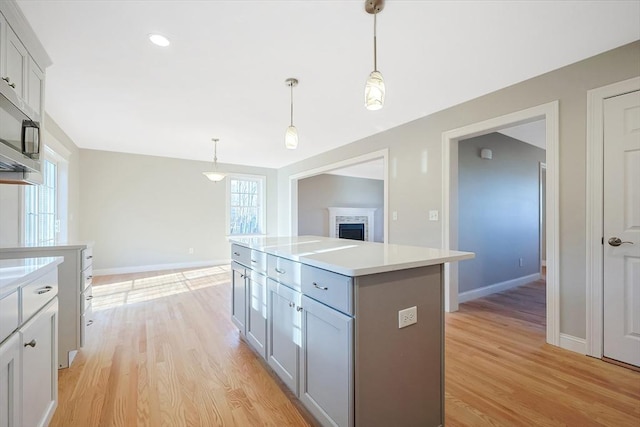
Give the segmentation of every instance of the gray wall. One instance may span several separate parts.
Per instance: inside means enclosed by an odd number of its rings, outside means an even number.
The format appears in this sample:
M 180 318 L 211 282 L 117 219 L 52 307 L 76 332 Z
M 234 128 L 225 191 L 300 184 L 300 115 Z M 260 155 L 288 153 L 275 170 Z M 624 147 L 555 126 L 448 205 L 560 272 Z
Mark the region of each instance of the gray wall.
M 66 135 L 49 115 L 45 115 L 43 141 L 47 145 L 46 133 L 50 134 L 69 151 L 68 176 L 69 187 L 68 192 L 68 242 L 76 242 L 79 238 L 79 149 L 67 134 Z M 0 184 L 0 246 L 11 247 L 17 246 L 21 243 L 20 226 L 22 210 L 21 205 L 23 186 L 19 185 Z
M 226 238 L 225 222 L 226 204 L 226 180 L 219 183 L 213 183 L 202 176 L 203 171 L 210 170 L 212 163 L 206 162 L 91 150 L 81 150 L 81 181 L 80 185 L 82 226 L 81 233 L 83 239 L 94 242 L 94 269 L 101 270 L 129 268 L 133 271 L 136 267 L 181 264 L 199 265 L 224 262 L 229 259 L 230 246 Z M 276 171 L 272 169 L 220 164 L 220 170 L 228 172 L 262 175 L 267 176 L 267 233 L 276 233 Z M 189 255 L 189 248 L 194 248 L 194 253 Z
M 459 293 L 538 273 L 540 269 L 539 255 L 539 163 L 545 160 L 545 151 L 541 149 L 498 133 L 486 135 L 460 141 L 458 155 L 458 216 L 459 220 L 458 237 L 458 249 L 476 253 L 475 259 L 459 263 Z M 493 159 L 489 160 L 480 158 L 480 151 L 483 147 L 493 150 Z M 519 258 L 523 258 L 523 267 L 519 266 Z
M 375 241 L 380 242 L 384 241 L 384 181 L 380 180 L 350 177 L 327 174 L 323 174 L 298 180 L 298 235 L 310 235 L 329 236 L 329 229 L 328 225 L 329 217 L 328 207 L 376 208 L 373 235 Z
M 280 169 L 278 173 L 279 187 L 279 232 L 284 235 L 290 231 L 290 176 L 388 147 L 390 168 L 389 181 L 389 211 L 398 211 L 399 221 L 389 221 L 389 242 L 435 247 L 441 247 L 442 223 L 427 221 L 429 209 L 442 210 L 442 132 L 454 129 L 532 107 L 559 100 L 559 120 L 560 148 L 559 169 L 560 189 L 559 248 L 560 332 L 584 339 L 586 335 L 585 309 L 586 193 L 586 91 L 640 75 L 640 40 L 616 49 L 427 116 Z M 429 158 L 426 170 L 420 164 L 425 152 Z M 389 104 L 385 108 L 398 108 Z M 388 85 L 389 94 L 394 89 Z

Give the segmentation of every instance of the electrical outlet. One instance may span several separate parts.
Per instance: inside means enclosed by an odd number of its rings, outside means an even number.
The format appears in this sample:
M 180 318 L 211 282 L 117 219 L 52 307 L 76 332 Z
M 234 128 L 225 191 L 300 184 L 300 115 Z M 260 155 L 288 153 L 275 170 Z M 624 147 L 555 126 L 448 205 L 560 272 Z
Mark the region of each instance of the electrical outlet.
M 398 218 L 398 214 L 397 211 L 393 211 L 392 216 L 392 218 L 395 222 Z
M 436 210 L 430 210 L 429 213 L 429 220 L 432 221 L 438 221 L 438 213 L 440 213 Z
M 398 328 L 403 328 L 413 324 L 417 323 L 417 306 L 412 307 L 401 310 L 398 312 L 399 318 L 399 323 Z
M 194 254 L 194 248 L 189 248 L 188 251 L 189 254 Z

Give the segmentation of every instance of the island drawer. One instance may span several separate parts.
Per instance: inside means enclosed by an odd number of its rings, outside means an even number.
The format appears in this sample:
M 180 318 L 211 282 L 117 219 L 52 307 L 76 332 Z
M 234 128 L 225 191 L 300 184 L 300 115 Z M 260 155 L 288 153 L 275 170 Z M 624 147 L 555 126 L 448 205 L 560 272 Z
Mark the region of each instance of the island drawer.
M 353 315 L 353 278 L 307 265 L 303 264 L 301 273 L 302 281 L 302 293 L 337 310 L 347 314 Z
M 56 296 L 58 292 L 57 275 L 57 269 L 55 269 L 21 288 L 22 312 L 22 322 L 24 323 Z
M 13 292 L 0 298 L 0 343 L 3 341 L 17 329 L 19 325 L 19 304 L 18 289 L 15 289 Z
M 267 271 L 267 275 L 278 282 L 293 288 L 297 290 L 301 290 L 301 264 L 298 262 L 278 257 L 272 255 L 268 255 L 267 264 L 268 268 Z
M 263 273 L 267 273 L 267 254 L 263 252 L 255 250 L 251 250 L 250 261 L 249 267 L 256 271 Z
M 232 244 L 232 260 L 233 260 L 245 266 L 250 266 L 251 254 L 251 249 L 246 247 L 235 244 Z
M 93 257 L 92 253 L 92 249 L 93 248 L 89 247 L 84 249 L 81 252 L 81 270 L 83 271 L 92 265 L 92 261 Z
M 93 298 L 92 287 L 90 284 L 84 291 L 81 295 L 80 299 L 81 309 L 80 313 L 83 314 L 85 313 L 87 307 L 90 305 Z
M 92 305 L 90 301 L 85 308 L 85 312 L 80 317 L 80 346 L 83 347 L 86 343 L 86 328 L 90 327 L 94 323 Z
M 79 291 L 81 292 L 85 291 L 92 283 L 93 276 L 92 273 L 92 268 L 90 265 L 87 269 L 81 272 L 81 283 L 82 289 Z

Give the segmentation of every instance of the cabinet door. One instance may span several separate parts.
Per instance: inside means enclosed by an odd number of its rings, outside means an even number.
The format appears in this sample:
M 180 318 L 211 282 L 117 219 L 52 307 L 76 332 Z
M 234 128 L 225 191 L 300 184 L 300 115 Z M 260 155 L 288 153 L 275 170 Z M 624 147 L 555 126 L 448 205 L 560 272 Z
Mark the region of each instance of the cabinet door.
M 56 297 L 32 319 L 20 329 L 21 333 L 22 369 L 22 397 L 23 403 L 22 420 L 23 426 L 42 426 L 47 425 L 53 414 L 57 405 L 57 341 L 58 303 Z
M 29 61 L 27 83 L 28 83 L 27 90 L 27 103 L 32 109 L 40 115 L 43 115 L 43 109 L 42 111 L 44 92 L 44 74 L 40 69 L 33 59 L 29 57 Z
M 25 99 L 26 95 L 26 84 L 25 84 L 28 59 L 28 54 L 26 49 L 12 29 L 6 25 L 6 57 L 5 78 L 21 99 Z
M 20 356 L 20 334 L 16 333 L 0 346 L 0 427 L 18 427 L 21 425 L 20 420 L 20 402 L 21 395 L 20 386 L 21 359 Z
M 354 423 L 353 360 L 353 319 L 310 298 L 302 296 L 302 339 L 300 395 L 300 400 L 320 422 L 324 426 L 352 427 Z
M 276 373 L 295 395 L 299 396 L 298 378 L 299 368 L 299 357 L 301 344 L 301 326 L 302 316 L 298 309 L 301 304 L 301 293 L 269 279 L 268 284 L 268 363 Z
M 266 277 L 261 275 L 254 271 L 248 270 L 247 285 L 248 301 L 246 331 L 247 341 L 265 360 L 267 355 L 267 343 L 266 339 L 267 325 L 267 294 Z
M 246 290 L 245 269 L 235 262 L 232 262 L 232 321 L 239 329 L 241 334 L 245 335 L 246 329 Z

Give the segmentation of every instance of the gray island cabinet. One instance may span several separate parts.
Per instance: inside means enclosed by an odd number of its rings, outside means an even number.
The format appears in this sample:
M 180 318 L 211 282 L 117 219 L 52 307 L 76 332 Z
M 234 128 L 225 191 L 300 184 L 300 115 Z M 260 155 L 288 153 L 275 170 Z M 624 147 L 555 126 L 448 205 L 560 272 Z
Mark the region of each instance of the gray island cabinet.
M 312 236 L 288 237 L 232 238 L 232 319 L 244 339 L 267 363 L 322 426 L 356 427 L 397 426 L 438 426 L 444 423 L 444 342 L 443 263 L 472 258 L 472 253 Z M 400 328 L 400 321 L 411 323 Z

